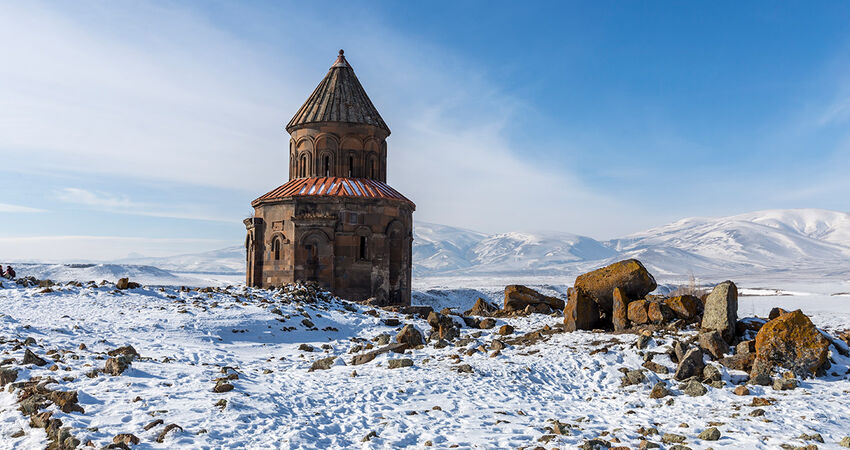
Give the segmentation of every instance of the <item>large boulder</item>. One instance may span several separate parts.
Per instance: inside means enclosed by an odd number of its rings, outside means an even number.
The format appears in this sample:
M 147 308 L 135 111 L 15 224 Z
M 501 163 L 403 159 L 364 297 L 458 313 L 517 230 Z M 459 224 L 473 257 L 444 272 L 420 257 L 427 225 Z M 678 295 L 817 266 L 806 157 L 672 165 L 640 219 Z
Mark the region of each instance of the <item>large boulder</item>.
M 706 331 L 710 331 L 715 330 L 720 332 L 724 340 L 728 343 L 732 343 L 734 339 L 735 335 L 737 319 L 738 297 L 737 286 L 731 281 L 725 281 L 716 286 L 708 296 L 705 302 L 704 311 L 701 328 Z
M 612 316 L 612 323 L 615 331 L 621 331 L 626 329 L 629 327 L 628 314 L 628 309 L 629 299 L 621 288 L 614 288 L 613 295 L 613 303 L 612 307 L 613 311 Z
M 756 357 L 753 364 L 751 377 L 761 374 L 770 374 L 774 368 L 780 367 L 790 370 L 799 377 L 805 377 L 819 374 L 828 367 L 828 355 L 830 340 L 821 334 L 808 317 L 799 310 L 781 315 L 765 324 L 758 333 L 755 342 Z
M 722 359 L 729 351 L 729 346 L 718 331 L 714 330 L 700 333 L 698 339 L 698 343 L 700 348 L 711 355 L 715 359 Z
M 568 300 L 564 310 L 564 325 L 565 331 L 588 330 L 592 330 L 596 325 L 600 318 L 598 305 L 594 300 L 581 291 L 571 288 L 568 292 Z
M 490 304 L 482 298 L 479 297 L 471 309 L 464 312 L 464 316 L 489 316 L 498 310 L 498 308 Z
M 702 302 L 698 297 L 691 295 L 684 295 L 682 296 L 677 296 L 666 299 L 664 302 L 673 312 L 679 319 L 687 320 L 691 320 L 697 317 L 702 307 Z
M 627 309 L 627 318 L 632 324 L 639 325 L 647 324 L 650 321 L 648 312 L 649 302 L 645 300 L 637 300 L 629 303 Z
M 546 296 L 530 288 L 520 285 L 509 285 L 505 287 L 504 310 L 508 312 L 515 311 L 523 311 L 529 306 L 545 305 L 554 310 L 562 310 L 565 305 L 564 301 L 555 297 Z
M 574 285 L 575 289 L 583 291 L 599 304 L 602 311 L 611 314 L 613 307 L 613 290 L 619 286 L 628 298 L 639 299 L 643 298 L 649 293 L 656 289 L 657 285 L 655 279 L 638 260 L 630 259 L 615 263 L 577 277 Z

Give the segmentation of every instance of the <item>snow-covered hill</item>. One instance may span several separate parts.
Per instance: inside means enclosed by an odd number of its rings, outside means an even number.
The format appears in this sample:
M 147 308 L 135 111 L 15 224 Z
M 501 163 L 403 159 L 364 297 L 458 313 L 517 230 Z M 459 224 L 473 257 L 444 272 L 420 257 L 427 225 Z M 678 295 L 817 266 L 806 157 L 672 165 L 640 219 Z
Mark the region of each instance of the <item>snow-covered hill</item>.
M 843 274 L 850 274 L 850 214 L 826 210 L 801 209 L 797 210 L 770 210 L 718 218 L 689 218 L 622 238 L 601 242 L 588 237 L 564 233 L 507 233 L 489 236 L 440 225 L 418 223 L 414 231 L 414 271 L 418 276 L 489 274 L 540 275 L 573 274 L 620 259 L 632 257 L 639 258 L 654 272 L 663 276 L 745 274 L 784 271 L 826 271 Z M 443 242 L 456 242 L 459 236 L 465 237 L 463 251 L 452 253 L 451 263 L 442 266 L 421 263 L 431 261 L 444 250 Z
M 179 272 L 218 274 L 225 274 L 244 273 L 245 265 L 245 250 L 243 246 L 234 246 L 201 253 L 179 255 L 167 257 L 133 257 L 115 261 L 115 263 L 153 266 L 170 271 Z
M 414 226 L 413 269 L 415 277 L 550 276 L 573 276 L 620 259 L 636 257 L 644 262 L 653 273 L 664 278 L 680 278 L 692 273 L 704 279 L 708 278 L 783 273 L 836 276 L 850 279 L 850 214 L 826 210 L 799 209 L 795 210 L 770 210 L 717 218 L 689 218 L 617 239 L 603 241 L 564 232 L 512 232 L 492 235 L 444 225 L 418 222 Z M 65 279 L 72 275 L 78 279 L 114 279 L 119 276 L 144 277 L 150 283 L 162 284 L 167 281 L 166 277 L 190 273 L 229 277 L 239 281 L 244 273 L 245 255 L 243 246 L 234 246 L 214 251 L 158 258 L 144 257 L 127 258 L 110 264 L 78 267 L 46 265 L 37 269 L 39 278 Z M 139 273 L 135 266 L 156 267 L 167 273 Z

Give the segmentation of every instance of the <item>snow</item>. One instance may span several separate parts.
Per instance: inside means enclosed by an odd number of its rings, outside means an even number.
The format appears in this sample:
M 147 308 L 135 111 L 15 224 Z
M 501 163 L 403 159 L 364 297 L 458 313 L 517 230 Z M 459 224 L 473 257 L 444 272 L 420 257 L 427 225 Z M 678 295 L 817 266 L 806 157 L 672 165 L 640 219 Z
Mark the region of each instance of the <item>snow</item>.
M 19 380 L 42 374 L 60 379 L 59 388 L 77 390 L 85 413 L 54 413 L 84 442 L 91 439 L 99 449 L 119 433 L 133 433 L 143 441 L 139 448 L 420 448 L 430 439 L 436 448 L 508 448 L 539 445 L 550 419 L 572 424 L 571 435 L 555 437 L 547 446 L 570 447 L 606 433 L 633 447 L 639 443 L 638 427 L 657 427 L 659 431 L 685 435 L 691 448 L 773 448 L 787 442 L 803 445 L 796 437 L 804 433 L 821 433 L 831 449 L 850 429 L 849 381 L 844 373 L 850 361 L 833 353 L 840 375 L 805 381 L 801 389 L 780 392 L 752 386 L 753 395 L 775 397 L 778 405 L 766 407 L 768 421 L 748 416 L 750 397 L 736 397 L 730 389 L 713 389 L 703 397 L 675 396 L 671 406 L 647 396 L 658 376 L 648 372 L 649 381 L 637 386 L 620 387 L 621 367 L 638 368 L 643 360 L 632 346 L 635 335 L 582 332 L 556 334 L 531 346 L 511 345 L 495 358 L 481 353 L 466 357 L 465 350 L 496 339 L 495 330 L 464 329 L 464 336 L 480 330 L 482 334 L 463 348 L 426 346 L 402 356 L 413 359 L 414 367 L 389 370 L 386 362 L 403 355 L 384 354 L 369 363 L 352 367 L 338 362 L 330 370 L 307 372 L 313 360 L 336 354 L 348 365 L 356 338 L 370 339 L 382 333 L 395 334 L 399 327 L 386 326 L 381 319 L 395 317 L 424 331 L 430 327 L 422 320 L 381 311 L 379 317 L 362 314 L 367 308 L 334 299 L 312 303 L 290 303 L 288 293 L 239 287 L 208 293 L 165 287 L 117 291 L 112 287 L 55 287 L 55 292 L 41 294 L 41 288 L 23 288 L 5 283 L 0 292 L 0 335 L 8 340 L 0 346 L 4 357 L 22 358 L 23 349 L 14 350 L 9 339 L 36 338 L 33 350 L 42 357 L 49 349 L 70 350 L 55 372 L 34 366 L 22 370 Z M 741 312 L 765 315 L 772 306 L 803 307 L 817 325 L 829 330 L 845 327 L 850 320 L 850 302 L 848 298 L 800 291 L 808 295 L 741 297 Z M 0 394 L 0 448 L 42 448 L 47 442 L 43 431 L 31 429 L 15 407 L 13 395 L 5 391 Z M 120 376 L 85 377 L 85 372 L 104 365 L 103 353 L 129 343 L 144 357 Z M 523 333 L 558 323 L 562 318 L 534 314 L 526 318 L 503 319 Z M 210 391 L 223 367 L 232 367 L 240 375 L 232 392 L 218 394 Z M 144 432 L 144 425 L 158 418 L 183 426 L 158 444 L 155 440 L 163 425 Z M 459 285 L 430 288 L 434 295 L 445 288 L 444 304 L 475 295 Z M 722 440 L 710 443 L 699 441 L 696 436 L 712 421 L 721 422 Z M 460 362 L 473 366 L 474 374 L 458 373 L 451 355 L 461 354 Z M 319 331 L 310 331 L 300 322 L 308 315 Z M 303 342 L 320 349 L 313 354 L 297 350 Z M 671 344 L 669 339 L 656 335 L 655 349 Z M 672 368 L 669 358 L 656 356 L 655 361 Z M 18 429 L 27 432 L 23 438 L 9 438 Z M 372 430 L 378 435 L 369 442 L 361 441 Z M 228 401 L 223 409 L 214 405 L 222 398 Z M 723 371 L 728 382 L 738 375 Z M 590 352 L 608 346 L 608 352 Z

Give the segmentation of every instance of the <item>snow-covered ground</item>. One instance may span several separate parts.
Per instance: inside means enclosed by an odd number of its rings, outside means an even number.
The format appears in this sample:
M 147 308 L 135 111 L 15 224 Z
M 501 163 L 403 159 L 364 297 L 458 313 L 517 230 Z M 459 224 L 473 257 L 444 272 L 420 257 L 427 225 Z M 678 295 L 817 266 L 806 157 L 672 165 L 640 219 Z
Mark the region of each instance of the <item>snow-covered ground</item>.
M 76 390 L 85 413 L 54 413 L 84 442 L 91 440 L 98 449 L 120 433 L 133 433 L 142 440 L 138 448 L 422 448 L 429 441 L 436 448 L 508 448 L 541 446 L 567 448 L 601 436 L 636 448 L 641 427 L 684 435 L 690 448 L 774 448 L 783 443 L 803 445 L 800 434 L 821 433 L 829 449 L 850 432 L 850 382 L 845 374 L 849 361 L 835 353 L 834 375 L 804 382 L 798 390 L 778 392 L 766 387 L 750 387 L 754 395 L 777 399 L 763 417 L 750 417 L 752 396 L 736 397 L 729 386 L 699 398 L 682 395 L 673 382 L 672 404 L 647 396 L 658 376 L 649 371 L 647 383 L 621 388 L 619 367 L 638 368 L 644 361 L 633 347 L 634 335 L 582 332 L 553 334 L 541 342 L 508 346 L 497 358 L 481 352 L 468 356 L 465 351 L 499 338 L 495 330 L 462 330 L 472 340 L 461 347 L 434 348 L 431 344 L 403 355 L 385 354 L 368 363 L 352 367 L 350 349 L 383 333 L 394 335 L 401 326 L 386 326 L 381 320 L 394 317 L 425 332 L 430 328 L 423 320 L 381 311 L 378 318 L 364 313 L 368 308 L 336 300 L 308 304 L 290 303 L 285 293 L 239 287 L 220 292 L 183 291 L 173 287 L 117 291 L 112 287 L 54 287 L 55 292 L 39 293 L 43 289 L 12 286 L 6 280 L 0 294 L 0 359 L 24 356 L 16 343 L 30 337 L 37 341 L 28 347 L 44 358 L 49 350 L 59 350 L 58 371 L 32 366 L 20 370 L 19 381 L 39 374 L 59 379 L 57 389 Z M 772 306 L 802 307 L 818 325 L 830 330 L 845 328 L 850 321 L 850 298 L 799 290 L 810 295 L 741 297 L 741 312 L 765 315 Z M 45 432 L 32 428 L 16 408 L 14 394 L 0 392 L 0 448 L 44 448 Z M 104 366 L 104 352 L 129 343 L 144 357 L 120 376 L 86 377 L 85 373 Z M 533 316 L 498 321 L 516 326 L 515 336 L 561 322 L 561 317 Z M 211 391 L 225 366 L 239 374 L 233 391 L 221 394 Z M 722 439 L 709 443 L 696 437 L 711 422 L 721 423 Z M 569 435 L 542 442 L 553 419 L 570 426 Z M 340 358 L 330 370 L 307 371 L 314 360 L 335 355 Z M 452 306 L 465 282 L 449 286 L 442 306 Z M 413 367 L 388 369 L 388 360 L 405 357 L 413 360 Z M 170 422 L 182 426 L 159 443 L 154 439 Z M 670 337 L 657 335 L 649 351 L 670 344 Z M 499 288 L 495 281 L 468 283 L 482 290 Z M 457 373 L 458 364 L 470 364 L 474 373 Z M 145 432 L 144 426 L 158 418 L 165 422 Z M 298 350 L 304 342 L 316 347 L 316 353 Z M 671 368 L 675 367 L 665 355 L 654 360 Z M 302 320 L 310 319 L 318 330 L 309 331 Z M 729 383 L 736 375 L 723 371 Z M 24 437 L 10 437 L 22 429 Z M 378 436 L 362 441 L 372 431 Z

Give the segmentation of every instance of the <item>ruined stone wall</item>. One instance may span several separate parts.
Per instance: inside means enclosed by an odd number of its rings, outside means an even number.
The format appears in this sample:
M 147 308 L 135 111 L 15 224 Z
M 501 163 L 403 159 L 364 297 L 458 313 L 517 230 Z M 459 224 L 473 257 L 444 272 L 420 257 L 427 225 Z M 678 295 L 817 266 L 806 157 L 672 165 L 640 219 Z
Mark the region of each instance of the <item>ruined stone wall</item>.
M 255 251 L 262 261 L 254 266 L 254 274 L 249 273 L 248 280 L 258 286 L 267 287 L 300 280 L 313 280 L 341 297 L 353 300 L 364 300 L 374 297 L 384 302 L 399 304 L 410 304 L 412 248 L 412 205 L 400 200 L 307 196 L 295 197 L 257 205 L 254 219 L 247 219 L 263 223 L 248 230 L 255 235 Z M 277 254 L 275 240 L 280 241 L 280 249 Z

